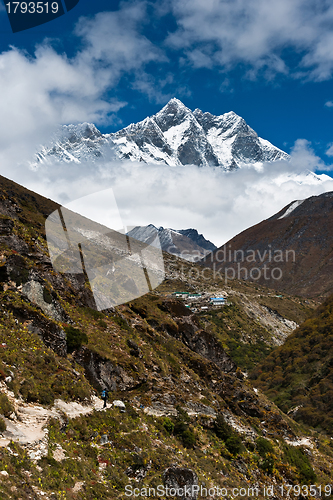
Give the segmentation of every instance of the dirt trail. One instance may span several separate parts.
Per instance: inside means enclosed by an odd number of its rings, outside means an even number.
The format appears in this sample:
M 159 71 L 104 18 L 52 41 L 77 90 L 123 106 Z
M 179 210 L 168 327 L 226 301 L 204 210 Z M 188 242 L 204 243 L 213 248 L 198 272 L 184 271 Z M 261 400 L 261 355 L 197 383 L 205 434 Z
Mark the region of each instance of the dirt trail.
M 0 436 L 0 447 L 8 446 L 11 441 L 17 442 L 28 447 L 31 449 L 40 444 L 47 438 L 47 431 L 46 427 L 50 418 L 56 418 L 63 421 L 65 416 L 69 418 L 74 418 L 80 415 L 90 413 L 94 410 L 103 410 L 103 401 L 97 397 L 93 395 L 92 403 L 84 405 L 76 402 L 71 402 L 67 403 L 59 399 L 55 401 L 54 406 L 50 408 L 46 408 L 38 404 L 26 403 L 21 399 L 16 398 L 13 392 L 9 390 L 4 382 L 0 382 L 0 392 L 5 393 L 14 407 L 14 411 L 9 418 L 4 418 L 7 428 Z M 107 407 L 111 406 L 110 402 Z

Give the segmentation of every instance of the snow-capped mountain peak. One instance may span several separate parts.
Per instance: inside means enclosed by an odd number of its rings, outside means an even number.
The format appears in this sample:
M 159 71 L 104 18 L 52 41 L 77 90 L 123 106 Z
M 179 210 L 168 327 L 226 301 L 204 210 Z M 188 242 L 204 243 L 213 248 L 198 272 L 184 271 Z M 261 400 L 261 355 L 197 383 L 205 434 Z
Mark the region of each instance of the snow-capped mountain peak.
M 136 239 L 145 243 L 154 245 L 158 234 L 159 243 L 162 250 L 171 253 L 171 254 L 180 256 L 186 260 L 193 261 L 199 260 L 209 253 L 217 248 L 213 243 L 205 239 L 203 235 L 198 233 L 196 229 L 175 230 L 170 228 L 159 227 L 158 230 L 154 225 L 150 224 L 147 226 L 137 226 L 133 228 L 127 233 L 129 237 Z
M 137 123 L 133 123 L 115 133 L 103 134 L 92 124 L 87 123 L 63 126 L 56 137 L 52 139 L 51 144 L 42 148 L 37 155 L 35 164 L 42 163 L 49 158 L 67 162 L 96 161 L 100 158 L 106 159 L 113 158 L 174 166 L 192 164 L 199 166 L 212 166 L 230 170 L 237 168 L 247 163 L 260 163 L 290 158 L 287 154 L 274 146 L 266 140 L 260 138 L 252 128 L 248 126 L 244 119 L 232 111 L 219 116 L 196 109 L 192 112 L 178 98 L 172 98 L 159 112 Z
M 190 109 L 185 106 L 182 102 L 175 98 L 173 98 L 155 115 L 152 117 L 157 124 L 160 128 L 163 133 L 171 127 L 179 125 L 182 122 L 186 120 L 189 121 L 193 119 L 193 115 Z
M 193 112 L 183 104 L 179 99 L 173 98 L 157 113 L 150 118 L 150 130 L 147 129 L 145 120 L 131 126 L 131 136 L 128 135 L 128 127 L 112 135 L 112 138 L 119 148 L 117 152 L 127 158 L 156 163 L 164 163 L 174 166 L 179 165 L 194 164 L 200 166 L 218 166 L 228 170 L 236 168 L 245 163 L 257 163 L 290 158 L 287 154 L 267 141 L 258 137 L 255 131 L 247 125 L 244 119 L 232 111 L 219 116 L 197 109 Z M 142 133 L 145 128 L 145 134 Z

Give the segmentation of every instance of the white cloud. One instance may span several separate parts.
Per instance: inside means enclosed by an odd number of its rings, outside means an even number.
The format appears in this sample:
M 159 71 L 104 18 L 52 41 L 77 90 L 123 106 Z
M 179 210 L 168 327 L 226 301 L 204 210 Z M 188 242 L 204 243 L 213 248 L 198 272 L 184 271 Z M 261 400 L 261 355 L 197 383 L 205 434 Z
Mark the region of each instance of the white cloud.
M 261 71 L 268 71 L 266 77 L 271 78 L 273 74 L 290 72 L 284 54 L 284 49 L 292 49 L 300 61 L 300 70 L 297 75 L 317 80 L 324 80 L 331 77 L 333 69 L 333 37 L 332 32 L 333 4 L 324 0 L 281 0 L 274 2 L 263 0 L 237 0 L 231 1 L 203 0 L 171 0 L 172 8 L 178 24 L 177 30 L 169 35 L 168 44 L 174 48 L 187 51 L 188 59 L 195 67 L 223 66 L 226 70 L 240 62 L 250 65 L 252 69 L 251 74 Z
M 241 231 L 271 216 L 293 200 L 302 199 L 328 191 L 333 191 L 333 179 L 324 175 L 319 179 L 308 171 L 317 164 L 317 158 L 306 141 L 301 140 L 296 143 L 291 155 L 291 161 L 266 164 L 260 172 L 251 166 L 229 173 L 209 167 L 205 168 L 193 166 L 175 167 L 116 162 L 92 166 L 88 163 L 74 164 L 50 164 L 35 172 L 25 173 L 24 185 L 62 203 L 109 187 L 113 188 L 123 221 L 126 226 L 153 224 L 176 229 L 193 227 L 217 244 L 222 244 Z M 98 221 L 108 225 L 108 221 L 104 219 L 106 207 L 102 204 L 99 208 L 100 217 Z M 96 202 L 94 202 L 94 218 L 96 218 Z
M 333 107 L 333 101 L 327 101 L 325 104 L 326 107 Z
M 300 171 L 298 172 L 321 170 L 331 170 L 333 166 L 327 166 L 315 153 L 309 141 L 305 139 L 298 139 L 295 143 L 291 150 L 291 160 L 292 158 L 291 166 L 293 172 Z
M 328 156 L 333 156 L 333 144 L 330 144 L 328 149 L 327 150 L 325 154 Z
M 332 28 L 330 27 L 329 33 L 326 28 L 323 33 L 318 32 L 318 39 L 313 41 L 314 42 L 313 46 L 303 58 L 300 65 L 311 70 L 307 78 L 319 81 L 329 80 L 332 76 L 333 68 L 333 37 Z M 331 24 L 333 19 L 331 14 Z M 327 29 L 329 24 L 328 22 Z
M 157 61 L 162 62 L 167 60 L 163 53 L 150 41 L 144 36 L 139 34 L 139 27 L 145 23 L 146 13 L 145 2 L 124 5 L 120 10 L 113 12 L 100 12 L 93 19 L 81 18 L 78 23 L 75 32 L 78 36 L 82 38 L 84 45 L 83 51 L 79 54 L 78 59 L 87 65 L 95 65 L 100 72 L 101 61 L 105 67 L 108 84 L 116 82 L 120 75 L 125 72 L 129 73 L 141 69 L 144 65 L 152 61 Z
M 122 8 L 115 12 L 103 12 L 90 19 L 84 18 L 79 20 L 75 32 L 81 43 L 80 49 L 71 58 L 64 54 L 57 53 L 49 39 L 37 47 L 33 55 L 14 47 L 0 53 L 0 104 L 1 112 L 0 135 L 0 155 L 1 173 L 13 177 L 16 163 L 25 161 L 32 156 L 40 144 L 46 142 L 58 124 L 86 121 L 101 123 L 113 121 L 114 115 L 125 103 L 117 99 L 117 87 L 125 77 L 133 85 L 146 78 L 145 67 L 148 63 L 165 60 L 160 51 L 139 31 L 146 15 L 144 3 L 138 4 L 123 4 Z M 141 85 L 140 91 L 146 91 Z

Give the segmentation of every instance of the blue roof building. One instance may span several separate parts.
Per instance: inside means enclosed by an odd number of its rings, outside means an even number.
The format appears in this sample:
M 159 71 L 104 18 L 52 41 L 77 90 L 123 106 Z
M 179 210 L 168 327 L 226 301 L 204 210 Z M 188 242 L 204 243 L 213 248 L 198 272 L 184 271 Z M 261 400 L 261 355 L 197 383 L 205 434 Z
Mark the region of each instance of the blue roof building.
M 223 297 L 211 297 L 210 299 L 210 303 L 214 306 L 220 306 L 226 304 L 226 299 Z

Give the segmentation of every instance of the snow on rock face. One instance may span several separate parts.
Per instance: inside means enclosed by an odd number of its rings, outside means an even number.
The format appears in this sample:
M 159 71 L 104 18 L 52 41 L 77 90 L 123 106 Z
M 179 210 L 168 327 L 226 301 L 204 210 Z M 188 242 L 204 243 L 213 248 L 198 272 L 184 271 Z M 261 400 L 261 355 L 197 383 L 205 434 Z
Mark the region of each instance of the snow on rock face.
M 86 160 L 92 162 L 96 162 L 99 158 L 106 157 L 115 157 L 114 146 L 112 140 L 98 130 L 94 124 L 83 123 L 76 125 L 63 125 L 51 140 L 49 144 L 42 147 L 35 157 L 34 161 L 30 163 L 31 168 L 36 169 L 51 160 L 61 162 L 69 163 L 73 162 L 78 164 Z
M 229 170 L 237 168 L 246 163 L 257 163 L 290 158 L 287 154 L 267 141 L 258 137 L 255 131 L 248 126 L 243 119 L 232 111 L 219 116 L 197 109 L 193 112 L 177 99 L 173 98 L 156 114 L 137 123 L 130 125 L 115 133 L 103 134 L 92 124 L 87 123 L 64 126 L 48 147 L 43 147 L 37 155 L 33 167 L 52 157 L 65 162 L 80 162 L 86 160 L 96 162 L 98 158 L 109 159 L 113 158 L 174 166 L 193 164 L 199 166 L 214 166 Z
M 298 200 L 294 202 L 293 202 L 285 212 L 283 215 L 278 218 L 280 219 L 284 218 L 286 217 L 292 213 L 296 208 L 304 202 L 304 200 Z
M 265 140 L 259 138 L 255 132 L 248 126 L 244 120 L 233 112 L 226 113 L 220 116 L 215 116 L 197 109 L 193 112 L 177 99 L 172 99 L 157 114 L 149 118 L 150 128 L 146 126 L 147 119 L 141 122 L 132 125 L 110 136 L 118 146 L 118 153 L 124 157 L 136 160 L 165 163 L 171 166 L 193 164 L 200 166 L 218 166 L 228 170 L 238 168 L 243 163 L 253 163 L 283 159 L 289 159 L 288 155 Z
M 145 243 L 154 245 L 154 241 L 157 234 L 161 249 L 174 255 L 180 256 L 186 260 L 195 262 L 217 248 L 214 244 L 204 238 L 203 235 L 198 233 L 196 229 L 175 230 L 161 227 L 157 228 L 151 224 L 147 226 L 138 226 L 132 229 L 127 233 L 129 237 L 136 239 Z

